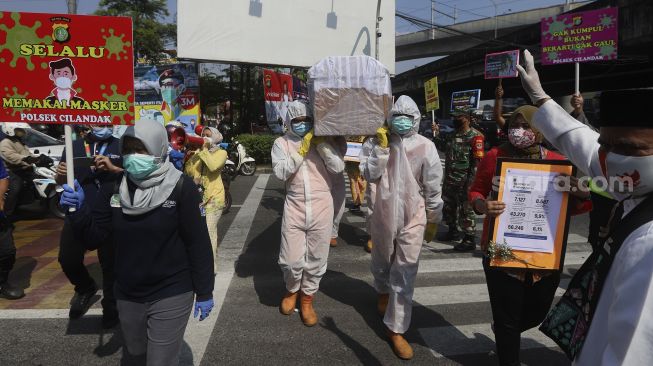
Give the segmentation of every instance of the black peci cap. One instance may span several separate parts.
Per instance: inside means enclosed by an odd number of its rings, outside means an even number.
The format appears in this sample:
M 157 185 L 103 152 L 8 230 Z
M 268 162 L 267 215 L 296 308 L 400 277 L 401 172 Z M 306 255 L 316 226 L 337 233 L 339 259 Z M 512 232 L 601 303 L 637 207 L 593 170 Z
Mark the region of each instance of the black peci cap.
M 648 114 L 644 112 L 646 106 L 653 101 L 653 88 L 646 88 L 642 89 L 631 89 L 603 91 L 600 96 L 600 127 L 624 127 L 647 128 L 653 128 L 653 118 Z

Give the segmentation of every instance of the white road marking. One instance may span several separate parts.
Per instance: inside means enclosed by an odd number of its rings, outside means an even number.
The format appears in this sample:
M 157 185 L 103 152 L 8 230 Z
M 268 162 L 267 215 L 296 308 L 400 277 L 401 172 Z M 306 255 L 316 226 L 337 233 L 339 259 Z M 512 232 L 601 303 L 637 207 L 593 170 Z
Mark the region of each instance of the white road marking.
M 490 323 L 456 326 L 449 326 L 425 328 L 419 329 L 419 332 L 435 357 L 439 358 L 469 354 L 481 354 L 490 352 L 495 350 L 494 335 L 491 329 Z M 536 328 L 533 328 L 521 334 L 521 349 L 528 349 L 550 347 L 556 347 L 555 343 Z
M 483 270 L 481 257 L 466 257 L 464 258 L 455 258 L 435 259 L 421 260 L 419 264 L 419 269 L 418 273 L 435 273 L 446 272 L 469 271 L 481 271 Z M 590 254 L 589 252 L 567 252 L 565 259 L 565 266 L 575 265 L 579 265 L 583 264 Z
M 486 283 L 480 284 L 459 285 L 441 286 L 435 286 L 419 287 L 415 288 L 413 300 L 423 306 L 431 306 L 461 304 L 483 302 L 489 302 L 489 297 Z M 562 279 L 555 296 L 562 296 L 571 279 Z
M 192 354 L 182 352 L 179 364 L 185 366 L 194 364 L 199 365 L 204 355 L 234 273 L 234 262 L 242 252 L 256 213 L 258 209 L 270 176 L 269 174 L 261 174 L 257 179 L 240 210 L 237 214 L 220 244 L 218 255 L 218 271 L 216 275 L 213 296 L 215 304 L 210 317 L 201 322 L 191 317 L 185 332 L 184 339 L 190 347 Z

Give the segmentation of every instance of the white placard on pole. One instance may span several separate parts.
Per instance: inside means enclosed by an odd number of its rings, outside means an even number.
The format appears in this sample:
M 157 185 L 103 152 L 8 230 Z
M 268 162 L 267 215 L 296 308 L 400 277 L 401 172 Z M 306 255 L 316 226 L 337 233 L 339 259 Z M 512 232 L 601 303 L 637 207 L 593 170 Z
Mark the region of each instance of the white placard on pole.
M 577 61 L 575 64 L 575 95 L 579 95 L 580 91 L 579 85 L 580 81 L 580 65 Z
M 73 131 L 70 125 L 66 124 L 64 127 L 65 140 L 66 162 L 67 183 L 73 190 L 75 189 L 74 182 L 74 158 L 72 140 L 72 135 Z M 72 206 L 69 210 L 69 212 L 73 212 L 77 210 Z

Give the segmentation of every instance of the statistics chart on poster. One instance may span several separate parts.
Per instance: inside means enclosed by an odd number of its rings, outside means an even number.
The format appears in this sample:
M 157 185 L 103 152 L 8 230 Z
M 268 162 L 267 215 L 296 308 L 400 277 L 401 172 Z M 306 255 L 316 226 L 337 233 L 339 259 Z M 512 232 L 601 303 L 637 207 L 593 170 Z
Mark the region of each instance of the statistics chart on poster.
M 506 243 L 514 249 L 523 251 L 553 253 L 559 215 L 563 201 L 563 193 L 556 190 L 554 181 L 560 173 L 517 169 L 507 169 L 501 200 L 506 203 L 506 211 L 497 218 L 499 221 L 497 237 L 504 238 Z

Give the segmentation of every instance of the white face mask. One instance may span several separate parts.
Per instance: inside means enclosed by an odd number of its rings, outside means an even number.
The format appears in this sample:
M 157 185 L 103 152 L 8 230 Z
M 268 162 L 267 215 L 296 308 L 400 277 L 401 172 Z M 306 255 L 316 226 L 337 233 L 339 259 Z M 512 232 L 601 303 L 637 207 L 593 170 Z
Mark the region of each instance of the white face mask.
M 55 79 L 55 84 L 58 88 L 65 89 L 70 89 L 72 85 L 72 81 L 70 78 L 64 77 L 59 77 Z
M 618 180 L 624 182 L 624 184 L 613 184 L 609 189 L 620 193 L 635 196 L 642 196 L 647 194 L 653 192 L 653 155 L 647 156 L 627 156 L 609 152 L 599 154 L 599 159 L 603 173 L 608 180 Z

